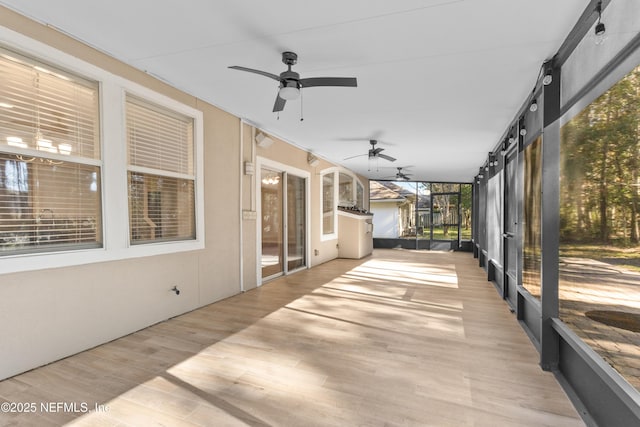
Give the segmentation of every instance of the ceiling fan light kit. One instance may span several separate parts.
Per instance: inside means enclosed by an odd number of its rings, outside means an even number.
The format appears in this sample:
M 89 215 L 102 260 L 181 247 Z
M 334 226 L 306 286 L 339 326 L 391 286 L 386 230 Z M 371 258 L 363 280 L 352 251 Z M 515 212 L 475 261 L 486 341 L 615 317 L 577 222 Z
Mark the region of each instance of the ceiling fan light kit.
M 289 100 L 293 100 L 297 99 L 300 95 L 300 91 L 298 87 L 294 84 L 295 85 L 290 85 L 281 87 L 278 94 L 281 98 L 288 101 Z

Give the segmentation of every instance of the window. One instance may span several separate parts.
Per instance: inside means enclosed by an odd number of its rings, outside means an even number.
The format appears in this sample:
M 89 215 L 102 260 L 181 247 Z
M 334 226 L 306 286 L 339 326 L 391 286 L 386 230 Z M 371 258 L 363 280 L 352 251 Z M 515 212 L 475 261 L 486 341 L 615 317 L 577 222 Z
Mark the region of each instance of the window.
M 55 66 L 0 46 L 0 258 L 0 274 L 37 270 L 204 249 L 203 150 L 203 112 L 67 54 L 6 33 L 3 42 L 42 57 L 55 58 Z M 128 183 L 130 191 L 122 191 Z
M 523 231 L 522 276 L 522 284 L 535 298 L 541 298 L 542 241 L 541 237 L 542 221 L 542 138 L 540 136 L 524 149 L 524 197 L 522 227 Z
M 356 207 L 363 209 L 365 208 L 364 203 L 364 188 L 362 184 L 361 183 L 356 181 L 356 190 L 357 188 L 356 197 Z
M 640 179 L 640 64 L 579 111 L 567 113 L 561 130 L 560 153 L 560 167 L 559 300 L 560 318 L 633 386 L 640 391 L 640 379 L 637 368 L 637 349 L 640 344 L 638 329 L 640 316 Z
M 344 172 L 339 172 L 338 177 L 339 182 L 338 189 L 338 206 L 350 208 L 355 207 L 362 209 L 364 209 L 364 187 L 354 176 Z
M 322 180 L 322 231 L 323 235 L 333 234 L 335 231 L 335 212 L 334 189 L 335 174 L 333 172 L 323 175 Z
M 460 189 L 461 193 L 460 212 L 460 220 L 461 240 L 471 240 L 472 236 L 472 184 L 462 184 Z
M 129 207 L 129 227 L 131 244 L 138 244 L 163 241 L 192 240 L 196 239 L 195 198 L 194 134 L 194 119 L 176 113 L 128 95 L 126 105 L 126 113 L 128 161 Z
M 339 175 L 339 206 L 351 207 L 355 205 L 356 203 L 354 199 L 354 189 L 353 184 L 354 178 L 350 175 L 340 172 Z
M 101 190 L 101 164 L 99 139 L 98 84 L 5 50 L 0 50 L 0 255 L 8 255 L 82 248 L 102 247 Z

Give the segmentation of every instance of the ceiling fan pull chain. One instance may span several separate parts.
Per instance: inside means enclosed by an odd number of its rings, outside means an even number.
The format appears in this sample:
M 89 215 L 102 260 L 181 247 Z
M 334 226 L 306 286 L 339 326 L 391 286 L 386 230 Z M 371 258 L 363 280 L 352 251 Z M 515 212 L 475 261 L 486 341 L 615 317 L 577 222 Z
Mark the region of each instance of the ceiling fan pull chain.
M 304 91 L 300 90 L 300 120 L 301 122 L 304 120 L 303 115 L 303 92 Z

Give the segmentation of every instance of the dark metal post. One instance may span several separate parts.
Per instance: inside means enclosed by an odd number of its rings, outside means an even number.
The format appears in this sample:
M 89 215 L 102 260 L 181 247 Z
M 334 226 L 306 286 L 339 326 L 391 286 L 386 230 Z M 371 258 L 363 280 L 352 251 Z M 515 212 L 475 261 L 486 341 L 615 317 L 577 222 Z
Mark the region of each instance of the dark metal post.
M 552 325 L 552 319 L 559 317 L 559 297 L 558 288 L 559 274 L 558 270 L 559 252 L 559 198 L 560 194 L 559 181 L 560 155 L 560 71 L 559 67 L 553 67 L 553 81 L 543 89 L 544 107 L 543 151 L 542 184 L 542 227 L 541 234 L 542 238 L 541 317 L 541 345 L 540 364 L 543 369 L 549 371 L 557 369 L 559 358 L 559 337 Z

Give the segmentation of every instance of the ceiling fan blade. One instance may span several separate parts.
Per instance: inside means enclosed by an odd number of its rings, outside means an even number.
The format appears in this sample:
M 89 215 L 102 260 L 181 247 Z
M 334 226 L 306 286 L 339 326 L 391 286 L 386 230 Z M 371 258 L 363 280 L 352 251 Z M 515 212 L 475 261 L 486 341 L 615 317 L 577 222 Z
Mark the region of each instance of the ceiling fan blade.
M 378 148 L 370 150 L 370 155 L 376 156 L 377 155 L 383 151 L 384 151 L 384 148 Z
M 360 154 L 362 155 L 357 155 L 348 157 L 343 160 L 347 160 L 359 157 L 365 156 L 368 154 Z
M 396 159 L 390 156 L 383 154 L 378 154 L 378 157 L 385 159 L 392 162 L 396 161 Z
M 273 79 L 277 81 L 280 81 L 280 76 L 267 72 L 259 70 L 249 68 L 240 66 L 230 66 L 227 68 L 243 71 L 249 72 L 262 75 Z
M 303 88 L 309 87 L 326 86 L 356 87 L 357 87 L 357 78 L 337 77 L 315 77 L 313 78 L 306 78 L 299 81 Z
M 286 102 L 286 100 L 280 97 L 278 93 L 273 109 L 273 112 L 279 112 L 283 110 L 285 106 Z

